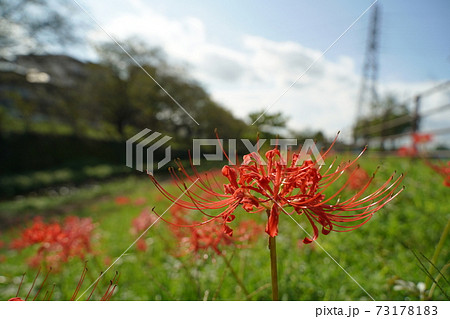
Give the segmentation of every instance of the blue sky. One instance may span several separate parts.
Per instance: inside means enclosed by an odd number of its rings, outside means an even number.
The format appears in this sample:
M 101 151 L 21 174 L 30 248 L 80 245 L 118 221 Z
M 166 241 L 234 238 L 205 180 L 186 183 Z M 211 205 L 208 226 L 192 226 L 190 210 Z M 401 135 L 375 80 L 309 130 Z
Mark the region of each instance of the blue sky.
M 130 36 L 137 35 L 152 45 L 162 46 L 170 59 L 186 67 L 191 75 L 202 83 L 217 101 L 244 119 L 248 113 L 271 105 L 302 72 L 363 12 L 371 5 L 374 1 L 333 1 L 329 0 L 307 1 L 282 0 L 278 1 L 209 1 L 193 0 L 189 1 L 117 0 L 78 1 L 90 11 L 105 29 L 120 40 Z M 380 93 L 393 92 L 401 99 L 420 92 L 450 77 L 450 1 L 443 0 L 419 1 L 380 1 L 381 11 L 380 22 L 379 65 Z M 289 116 L 291 129 L 324 129 L 328 135 L 350 126 L 355 114 L 357 96 L 371 13 L 370 10 L 280 100 L 271 107 L 269 111 L 282 111 Z M 106 40 L 106 35 L 93 24 L 93 28 L 87 32 L 87 37 L 93 41 Z M 449 100 L 445 92 L 428 99 L 429 108 Z
M 180 1 L 169 0 L 163 1 L 145 0 L 141 2 L 164 15 L 176 19 L 182 19 L 190 16 L 198 18 L 205 24 L 212 41 L 235 47 L 240 45 L 238 39 L 242 33 L 261 36 L 274 41 L 296 41 L 307 47 L 323 51 L 374 1 L 337 1 L 333 0 L 303 1 L 284 0 L 280 1 L 234 0 L 222 1 L 205 1 L 200 0 Z M 450 78 L 450 1 L 442 0 L 433 0 L 383 1 L 377 1 L 381 7 L 380 26 L 380 77 L 385 78 L 420 80 L 428 79 L 433 80 Z M 354 57 L 359 67 L 363 60 L 371 10 L 346 35 L 326 56 L 332 58 L 342 54 Z M 135 12 L 129 1 L 113 1 L 97 0 L 95 4 L 87 4 L 86 8 L 92 8 L 96 17 L 105 22 L 121 16 L 126 11 Z
M 258 35 L 276 41 L 296 41 L 308 47 L 322 51 L 330 45 L 373 1 L 254 1 L 196 1 L 183 2 L 177 1 L 166 1 L 158 6 L 158 1 L 147 1 L 166 14 L 180 19 L 189 15 L 198 17 L 203 21 L 216 40 L 231 45 L 239 45 L 234 39 L 243 33 Z M 433 1 L 413 0 L 411 1 L 378 1 L 381 7 L 380 26 L 380 60 L 381 64 L 380 71 L 382 78 L 392 78 L 418 80 L 448 78 L 450 74 L 450 1 Z M 357 61 L 359 67 L 362 62 L 368 30 L 369 12 L 351 30 L 326 56 L 332 58 L 341 54 L 353 56 Z M 396 65 L 394 73 L 389 66 Z

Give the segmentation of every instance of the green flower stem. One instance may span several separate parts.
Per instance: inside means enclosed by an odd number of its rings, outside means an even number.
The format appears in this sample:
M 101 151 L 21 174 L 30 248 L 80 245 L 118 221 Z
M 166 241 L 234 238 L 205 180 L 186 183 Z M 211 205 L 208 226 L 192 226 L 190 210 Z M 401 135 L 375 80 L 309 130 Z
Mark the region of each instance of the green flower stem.
M 269 249 L 270 251 L 271 269 L 272 293 L 272 299 L 273 301 L 277 301 L 279 300 L 278 293 L 278 284 L 277 269 L 277 265 L 276 244 L 276 237 L 273 237 L 269 236 Z
M 428 274 L 433 274 L 435 269 L 433 265 L 436 265 L 439 255 L 444 245 L 444 243 L 447 237 L 450 230 L 450 219 L 449 219 L 445 228 L 441 235 L 438 245 L 437 245 L 433 256 L 431 260 L 431 264 L 428 270 Z M 431 283 L 431 278 L 427 276 L 425 283 L 425 287 L 429 287 Z
M 450 266 L 450 263 L 448 263 L 441 269 L 439 275 L 435 278 L 435 282 L 432 285 L 429 291 L 428 296 L 428 298 L 430 301 L 432 297 L 435 289 L 437 286 L 438 281 L 444 276 L 441 274 L 444 274 Z

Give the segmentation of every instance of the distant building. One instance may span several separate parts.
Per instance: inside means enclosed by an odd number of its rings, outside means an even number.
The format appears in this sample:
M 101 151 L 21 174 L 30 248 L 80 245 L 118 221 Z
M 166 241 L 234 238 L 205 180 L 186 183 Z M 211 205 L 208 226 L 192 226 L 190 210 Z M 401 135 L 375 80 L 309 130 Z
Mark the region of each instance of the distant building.
M 88 75 L 87 64 L 68 56 L 62 55 L 19 55 L 13 60 L 7 60 L 0 57 L 0 107 L 7 112 L 9 116 L 16 117 L 24 117 L 24 111 L 29 110 L 33 119 L 40 118 L 45 118 L 54 113 L 52 110 L 56 105 L 60 105 L 70 98 L 69 92 L 85 81 Z

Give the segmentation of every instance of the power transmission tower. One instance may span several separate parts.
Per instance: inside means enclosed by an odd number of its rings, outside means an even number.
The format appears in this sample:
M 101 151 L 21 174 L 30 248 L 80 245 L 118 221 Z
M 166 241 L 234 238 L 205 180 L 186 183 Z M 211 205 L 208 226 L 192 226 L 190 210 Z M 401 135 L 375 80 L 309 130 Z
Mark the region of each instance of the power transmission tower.
M 379 30 L 378 32 L 380 16 L 378 3 L 373 8 L 370 25 L 364 63 L 360 89 L 357 104 L 356 124 L 359 123 L 362 118 L 367 117 L 370 113 L 370 108 L 378 103 L 377 85 L 378 77 L 378 44 Z M 365 138 L 366 132 L 365 131 L 366 125 L 358 127 L 355 126 L 353 134 L 355 145 L 358 138 L 362 137 Z

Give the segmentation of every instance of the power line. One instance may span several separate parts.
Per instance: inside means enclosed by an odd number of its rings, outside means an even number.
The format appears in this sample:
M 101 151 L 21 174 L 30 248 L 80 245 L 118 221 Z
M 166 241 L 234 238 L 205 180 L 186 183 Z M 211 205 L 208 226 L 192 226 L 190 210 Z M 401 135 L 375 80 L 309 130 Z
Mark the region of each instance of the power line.
M 403 124 L 410 122 L 415 118 L 409 114 L 402 116 L 391 120 L 385 121 L 382 123 L 373 125 L 366 128 L 366 133 L 374 133 L 381 132 L 386 129 L 392 128 L 397 126 Z M 443 111 L 449 108 L 450 108 L 450 103 L 449 103 L 426 111 L 425 113 L 418 115 L 421 119 Z
M 411 101 L 413 101 L 418 97 L 416 96 L 424 97 L 431 94 L 435 93 L 448 87 L 450 87 L 450 80 L 446 80 L 446 81 L 440 83 L 436 85 L 421 92 L 422 93 L 415 94 L 403 100 L 403 102 L 399 104 L 406 104 Z
M 426 111 L 426 114 L 421 115 L 422 118 L 430 116 L 436 113 L 438 113 L 444 111 L 445 109 L 450 108 L 450 103 L 448 104 L 446 104 L 439 107 L 433 108 L 429 110 Z

